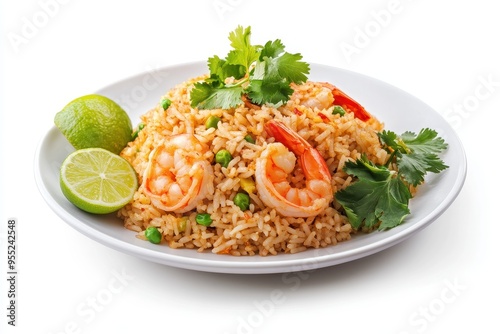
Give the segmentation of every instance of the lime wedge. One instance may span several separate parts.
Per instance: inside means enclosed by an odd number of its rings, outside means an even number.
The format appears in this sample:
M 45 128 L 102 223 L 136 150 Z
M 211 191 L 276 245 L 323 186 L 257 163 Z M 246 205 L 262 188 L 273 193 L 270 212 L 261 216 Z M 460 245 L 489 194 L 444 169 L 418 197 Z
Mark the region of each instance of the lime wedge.
M 132 166 L 123 158 L 107 150 L 99 148 L 89 148 L 75 151 L 66 158 L 61 166 L 60 175 L 60 184 L 62 192 L 69 201 L 79 208 L 90 213 L 104 214 L 116 211 L 131 201 L 138 185 L 136 174 Z

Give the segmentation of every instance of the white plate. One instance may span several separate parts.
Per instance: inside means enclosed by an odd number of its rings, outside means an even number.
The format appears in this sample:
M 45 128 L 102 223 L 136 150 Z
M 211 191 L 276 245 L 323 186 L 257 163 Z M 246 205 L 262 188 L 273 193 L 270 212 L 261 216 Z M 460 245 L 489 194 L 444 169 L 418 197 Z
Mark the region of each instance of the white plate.
M 385 123 L 386 129 L 401 133 L 407 130 L 416 132 L 425 127 L 434 128 L 450 145 L 442 157 L 449 168 L 440 174 L 429 174 L 424 185 L 420 188 L 415 198 L 410 201 L 411 213 L 402 225 L 387 231 L 356 235 L 350 240 L 328 248 L 310 250 L 297 254 L 282 254 L 275 256 L 234 257 L 184 249 L 176 250 L 164 245 L 156 245 L 137 239 L 134 233 L 124 228 L 120 220 L 113 214 L 103 216 L 88 214 L 79 210 L 67 201 L 59 188 L 59 169 L 63 160 L 73 149 L 56 127 L 51 128 L 41 142 L 37 150 L 34 169 L 37 183 L 43 197 L 56 214 L 71 226 L 88 237 L 119 251 L 147 260 L 171 266 L 201 271 L 231 273 L 276 273 L 315 269 L 351 261 L 381 251 L 406 239 L 436 220 L 450 205 L 460 192 L 466 177 L 466 157 L 461 142 L 449 124 L 437 113 L 421 101 L 397 88 L 367 76 L 328 66 L 312 64 L 309 79 L 317 81 L 327 81 L 336 85 L 358 101 L 369 111 Z M 137 75 L 96 91 L 122 104 L 135 124 L 139 122 L 139 116 L 154 106 L 168 89 L 188 79 L 207 72 L 206 62 L 199 62 L 169 67 Z

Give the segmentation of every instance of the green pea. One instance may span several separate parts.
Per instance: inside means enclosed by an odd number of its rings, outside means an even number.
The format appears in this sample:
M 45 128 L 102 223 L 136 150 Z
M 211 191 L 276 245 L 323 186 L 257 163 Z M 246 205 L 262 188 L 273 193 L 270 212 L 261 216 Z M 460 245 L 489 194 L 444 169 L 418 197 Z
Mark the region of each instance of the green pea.
M 139 133 L 145 126 L 145 124 L 143 123 L 139 123 L 136 130 L 132 133 L 132 140 L 135 140 L 137 137 Z
M 206 121 L 205 125 L 207 129 L 212 128 L 213 128 L 217 129 L 218 125 L 218 122 L 221 120 L 220 117 L 219 117 L 212 115 L 211 116 L 210 115 Z
M 200 213 L 196 215 L 195 220 L 198 224 L 205 226 L 209 226 L 212 222 L 213 221 L 210 216 L 210 214 L 204 213 Z
M 340 116 L 344 116 L 345 115 L 345 111 L 343 107 L 338 105 L 335 105 L 333 109 L 332 114 L 340 114 Z
M 248 134 L 248 136 L 247 134 L 244 138 L 244 140 L 250 143 L 255 144 L 255 140 L 252 136 Z
M 237 193 L 234 198 L 233 200 L 234 204 L 238 206 L 242 211 L 244 211 L 248 209 L 250 204 L 250 198 L 248 194 L 242 193 Z
M 223 149 L 223 150 L 218 151 L 215 156 L 215 160 L 217 164 L 218 163 L 222 166 L 226 168 L 227 168 L 229 163 L 232 159 L 232 157 L 231 153 L 227 150 Z
M 163 99 L 161 102 L 161 104 L 164 110 L 167 110 L 168 109 L 172 102 L 170 99 Z
M 157 244 L 161 242 L 162 236 L 160 232 L 156 227 L 152 226 L 149 226 L 145 231 L 145 237 L 152 243 Z

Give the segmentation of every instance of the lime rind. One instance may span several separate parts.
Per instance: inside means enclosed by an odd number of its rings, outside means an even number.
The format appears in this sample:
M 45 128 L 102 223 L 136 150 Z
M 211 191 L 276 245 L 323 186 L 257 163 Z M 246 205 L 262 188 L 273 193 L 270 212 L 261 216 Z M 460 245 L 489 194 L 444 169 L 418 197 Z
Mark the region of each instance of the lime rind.
M 114 101 L 104 96 L 96 94 L 90 94 L 75 99 L 70 102 L 60 111 L 54 116 L 54 122 L 57 127 L 75 149 L 94 148 L 103 148 L 117 154 L 132 140 L 132 136 L 133 130 L 132 123 L 127 113 Z
M 109 151 L 99 148 L 89 148 L 75 151 L 66 158 L 61 167 L 60 174 L 60 183 L 61 189 L 65 197 L 73 204 L 86 212 L 98 214 L 106 214 L 116 211 L 126 205 L 131 201 L 138 186 L 137 176 L 132 166 L 123 158 Z

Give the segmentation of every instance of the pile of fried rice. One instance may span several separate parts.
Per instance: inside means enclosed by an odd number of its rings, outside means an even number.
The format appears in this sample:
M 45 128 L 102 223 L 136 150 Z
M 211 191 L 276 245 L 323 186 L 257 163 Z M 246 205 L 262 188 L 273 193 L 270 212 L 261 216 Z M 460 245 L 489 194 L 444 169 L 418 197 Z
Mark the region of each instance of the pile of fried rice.
M 349 111 L 342 115 L 332 113 L 331 104 L 325 105 L 325 100 L 332 100 L 331 90 L 323 83 L 309 81 L 300 85 L 292 85 L 294 92 L 289 101 L 281 106 L 256 106 L 245 102 L 233 109 L 199 110 L 190 106 L 190 91 L 195 83 L 205 77 L 198 77 L 178 85 L 162 98 L 173 101 L 166 111 L 160 104 L 140 117 L 145 126 L 134 140 L 121 152 L 121 156 L 130 162 L 136 171 L 141 185 L 136 192 L 132 201 L 118 212 L 118 216 L 124 220 L 125 227 L 136 232 L 139 238 L 145 239 L 144 231 L 150 226 L 155 226 L 162 233 L 162 243 L 172 248 L 186 248 L 236 256 L 253 255 L 273 255 L 281 253 L 296 253 L 311 248 L 327 247 L 349 239 L 354 232 L 340 205 L 333 199 L 328 208 L 316 216 L 303 218 L 282 216 L 273 208 L 265 206 L 255 190 L 250 192 L 250 207 L 244 211 L 234 204 L 233 197 L 242 190 L 242 180 L 255 180 L 256 160 L 269 142 L 273 141 L 263 128 L 269 120 L 279 120 L 310 143 L 323 157 L 332 176 L 333 193 L 348 186 L 353 179 L 342 170 L 346 161 L 357 159 L 364 153 L 374 163 L 383 164 L 387 158 L 387 152 L 381 148 L 377 134 L 384 126 L 373 116 L 367 121 L 360 121 Z M 182 214 L 165 211 L 155 206 L 145 192 L 142 183 L 151 152 L 168 136 L 186 133 L 193 134 L 210 148 L 207 158 L 213 167 L 214 179 L 213 188 L 195 208 Z M 214 155 L 221 149 L 229 150 L 233 158 L 226 168 L 214 162 Z M 291 186 L 304 187 L 304 175 L 297 165 L 289 180 Z M 214 222 L 209 226 L 200 225 L 195 220 L 197 213 L 208 213 Z M 207 128 L 205 122 L 212 114 L 221 118 L 218 128 Z M 251 135 L 255 140 L 255 144 L 244 140 L 245 135 Z

